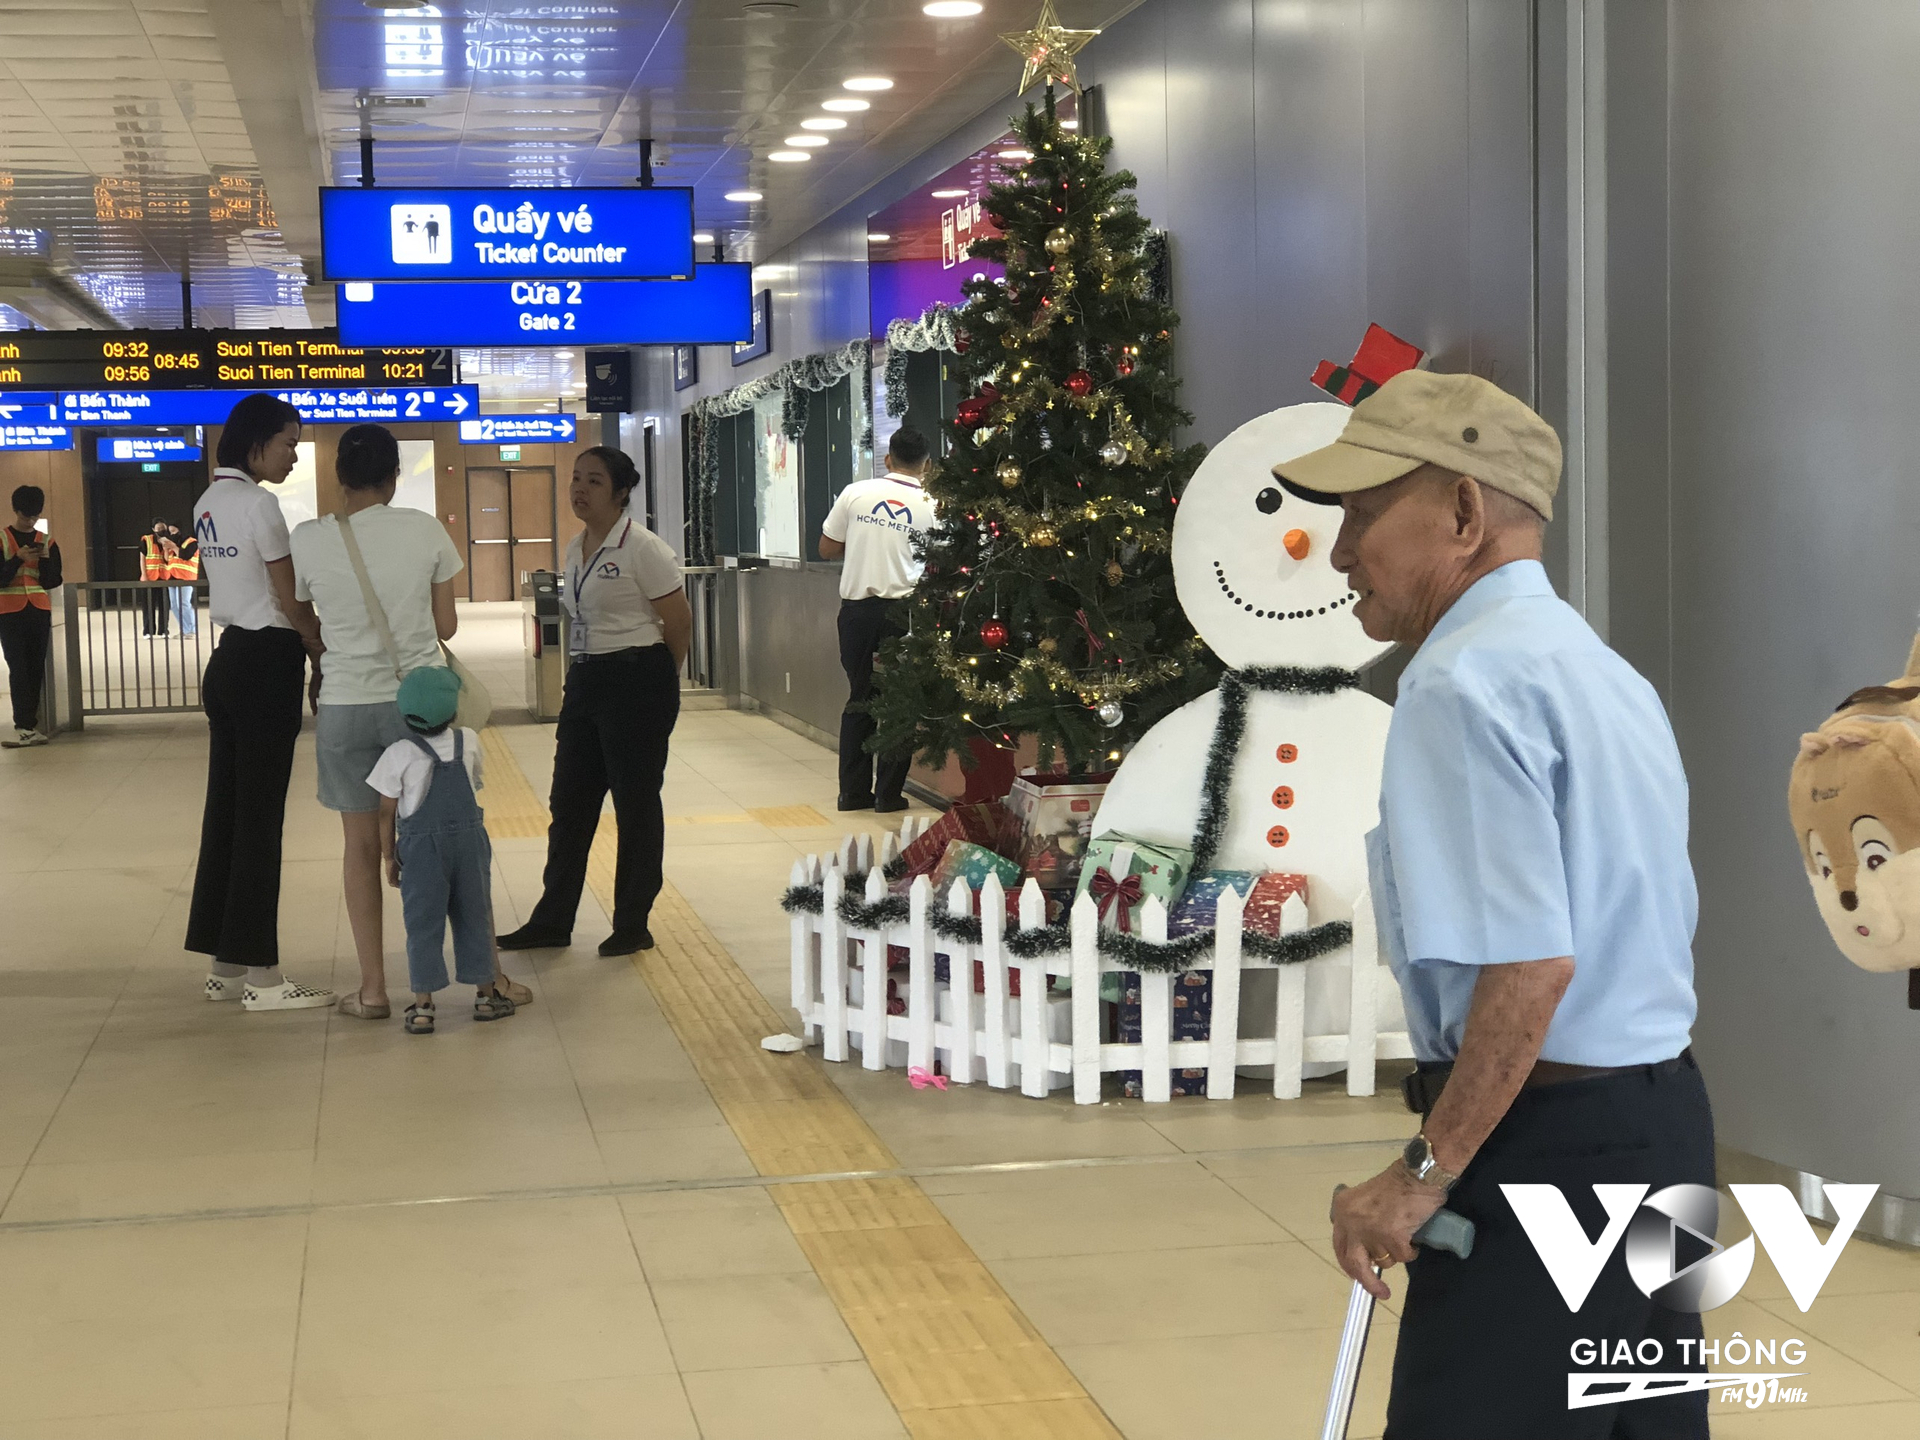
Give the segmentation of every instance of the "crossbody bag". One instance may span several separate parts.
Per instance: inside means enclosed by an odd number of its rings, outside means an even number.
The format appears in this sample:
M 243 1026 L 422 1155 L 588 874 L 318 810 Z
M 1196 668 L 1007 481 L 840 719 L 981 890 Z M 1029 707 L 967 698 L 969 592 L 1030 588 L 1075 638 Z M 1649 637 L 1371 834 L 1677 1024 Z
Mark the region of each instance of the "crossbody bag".
M 373 586 L 361 551 L 348 516 L 343 509 L 337 516 L 345 548 L 361 589 L 364 602 L 397 679 L 404 680 L 407 671 L 403 667 L 385 610 Z M 442 640 L 438 646 L 448 668 L 458 677 L 461 686 L 453 725 L 463 728 L 483 729 L 490 719 L 494 704 L 487 689 L 458 658 Z

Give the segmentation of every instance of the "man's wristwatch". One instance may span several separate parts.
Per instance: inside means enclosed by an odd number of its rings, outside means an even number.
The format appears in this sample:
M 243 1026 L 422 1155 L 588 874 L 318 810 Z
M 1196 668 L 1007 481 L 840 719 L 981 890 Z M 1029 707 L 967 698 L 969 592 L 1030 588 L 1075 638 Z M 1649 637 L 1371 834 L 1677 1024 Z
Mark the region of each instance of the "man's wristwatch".
M 1422 1131 L 1409 1141 L 1403 1151 L 1402 1161 L 1411 1177 L 1417 1182 L 1447 1192 L 1457 1181 L 1460 1176 L 1441 1167 L 1436 1161 L 1431 1144 Z

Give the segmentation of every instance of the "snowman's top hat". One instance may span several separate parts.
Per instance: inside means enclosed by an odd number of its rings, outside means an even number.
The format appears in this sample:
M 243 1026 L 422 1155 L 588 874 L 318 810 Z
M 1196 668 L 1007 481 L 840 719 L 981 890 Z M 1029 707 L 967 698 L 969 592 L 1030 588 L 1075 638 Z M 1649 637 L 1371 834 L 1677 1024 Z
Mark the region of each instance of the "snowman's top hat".
M 1517 498 L 1549 520 L 1561 473 L 1562 450 L 1556 433 L 1529 406 L 1478 376 L 1408 370 L 1394 376 L 1357 404 L 1339 439 L 1333 444 L 1273 467 L 1273 473 L 1297 491 L 1317 492 L 1328 499 L 1384 485 L 1430 463 L 1473 478 Z

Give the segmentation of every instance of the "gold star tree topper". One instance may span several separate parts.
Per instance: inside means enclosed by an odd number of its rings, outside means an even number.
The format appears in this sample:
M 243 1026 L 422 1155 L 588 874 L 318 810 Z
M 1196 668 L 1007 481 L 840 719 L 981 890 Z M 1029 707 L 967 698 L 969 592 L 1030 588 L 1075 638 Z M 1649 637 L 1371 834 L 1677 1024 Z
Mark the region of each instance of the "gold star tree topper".
M 1042 77 L 1051 84 L 1056 78 L 1078 93 L 1079 89 L 1073 56 L 1101 32 L 1097 30 L 1075 30 L 1061 26 L 1052 0 L 1042 0 L 1042 7 L 1034 27 L 1027 31 L 1003 33 L 1000 38 L 1022 56 L 1025 63 L 1020 89 L 1023 95 Z

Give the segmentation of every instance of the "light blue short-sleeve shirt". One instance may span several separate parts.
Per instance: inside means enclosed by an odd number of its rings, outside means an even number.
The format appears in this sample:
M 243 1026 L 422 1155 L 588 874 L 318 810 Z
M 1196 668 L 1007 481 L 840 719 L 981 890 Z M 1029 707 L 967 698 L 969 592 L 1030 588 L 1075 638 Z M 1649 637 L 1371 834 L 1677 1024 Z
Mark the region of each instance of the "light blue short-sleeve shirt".
M 1650 684 L 1602 642 L 1576 611 L 1556 597 L 1540 563 L 1521 560 L 1482 577 L 1447 611 L 1402 675 L 1385 751 L 1379 826 L 1367 837 L 1370 878 L 1383 948 L 1402 990 L 1413 1047 L 1420 1060 L 1451 1060 L 1458 1054 L 1479 966 L 1572 955 L 1575 974 L 1546 1036 L 1541 1058 L 1596 1067 L 1651 1063 L 1677 1056 L 1687 1045 L 1696 1010 L 1691 951 L 1698 902 L 1687 846 L 1689 792 L 1665 709 Z

